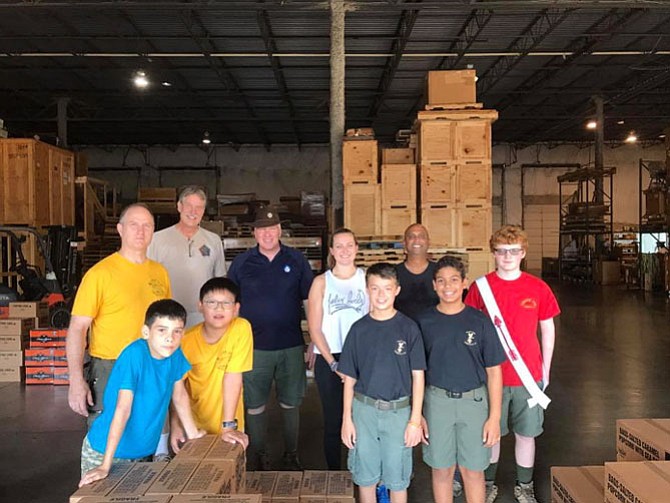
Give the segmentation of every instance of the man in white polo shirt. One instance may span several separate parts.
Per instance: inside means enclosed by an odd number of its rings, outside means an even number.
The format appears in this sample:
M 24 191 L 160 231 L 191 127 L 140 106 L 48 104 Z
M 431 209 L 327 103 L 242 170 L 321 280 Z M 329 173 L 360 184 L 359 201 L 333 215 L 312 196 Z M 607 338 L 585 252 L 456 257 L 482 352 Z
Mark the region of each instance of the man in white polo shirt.
M 199 290 L 206 281 L 213 277 L 224 276 L 226 272 L 223 247 L 221 237 L 200 227 L 200 223 L 206 210 L 207 196 L 203 188 L 196 186 L 186 186 L 180 193 L 177 205 L 180 219 L 177 224 L 155 233 L 147 253 L 148 257 L 162 264 L 168 271 L 174 299 L 182 304 L 187 310 L 187 328 L 203 321 L 202 315 L 198 310 Z

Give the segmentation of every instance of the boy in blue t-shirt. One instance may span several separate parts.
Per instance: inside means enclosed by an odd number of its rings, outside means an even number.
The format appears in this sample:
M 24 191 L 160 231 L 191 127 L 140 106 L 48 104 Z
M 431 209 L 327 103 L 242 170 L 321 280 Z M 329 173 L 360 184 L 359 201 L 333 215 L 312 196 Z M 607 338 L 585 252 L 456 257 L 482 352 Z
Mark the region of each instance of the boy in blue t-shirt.
M 349 332 L 341 354 L 338 369 L 344 375 L 342 441 L 349 449 L 348 466 L 354 482 L 359 485 L 360 503 L 374 503 L 376 499 L 376 486 L 381 480 L 391 492 L 392 503 L 405 503 L 412 470 L 412 448 L 420 442 L 422 437 L 421 421 L 424 386 L 425 355 L 420 332 L 415 321 L 395 310 L 394 301 L 400 291 L 395 266 L 385 263 L 377 263 L 366 271 L 366 284 L 370 301 L 371 312 L 353 324 Z
M 493 325 L 486 315 L 464 304 L 462 294 L 467 284 L 464 265 L 459 259 L 447 256 L 437 262 L 434 274 L 433 286 L 439 298 L 438 305 L 422 313 L 417 320 L 422 333 L 427 362 L 423 431 L 424 435 L 423 459 L 432 469 L 432 484 L 435 503 L 451 503 L 453 478 L 457 465 L 461 473 L 468 502 L 484 502 L 486 496 L 484 472 L 489 463 L 491 447 L 500 440 L 500 425 L 502 394 L 502 373 L 500 364 L 507 359 Z
M 145 460 L 155 452 L 171 400 L 189 439 L 203 436 L 205 432 L 198 430 L 192 416 L 189 399 L 183 379 L 191 367 L 182 352 L 180 345 L 186 319 L 186 311 L 182 305 L 173 300 L 165 299 L 153 302 L 147 310 L 141 338 L 128 345 L 122 352 L 113 367 L 103 398 L 104 411 L 92 424 L 82 446 L 80 487 L 107 477 L 112 465 L 120 461 Z

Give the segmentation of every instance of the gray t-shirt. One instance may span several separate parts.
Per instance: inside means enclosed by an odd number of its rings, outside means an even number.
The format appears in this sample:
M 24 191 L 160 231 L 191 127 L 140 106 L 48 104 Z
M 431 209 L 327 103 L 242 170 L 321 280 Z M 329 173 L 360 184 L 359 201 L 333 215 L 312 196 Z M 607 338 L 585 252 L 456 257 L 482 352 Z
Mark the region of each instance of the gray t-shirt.
M 187 327 L 192 326 L 202 321 L 202 316 L 198 311 L 199 291 L 203 284 L 212 277 L 222 276 L 226 275 L 225 261 L 222 241 L 220 237 L 213 233 L 201 228 L 189 239 L 180 232 L 175 225 L 155 233 L 147 252 L 149 258 L 162 264 L 169 273 L 173 298 L 184 306 L 188 314 Z

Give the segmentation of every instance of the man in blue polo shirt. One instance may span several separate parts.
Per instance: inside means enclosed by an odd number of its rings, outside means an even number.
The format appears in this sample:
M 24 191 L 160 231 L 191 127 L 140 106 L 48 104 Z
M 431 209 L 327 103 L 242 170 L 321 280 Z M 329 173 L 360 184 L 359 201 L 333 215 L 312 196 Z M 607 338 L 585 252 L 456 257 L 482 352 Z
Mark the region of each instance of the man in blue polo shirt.
M 244 374 L 244 398 L 246 414 L 246 430 L 250 439 L 249 449 L 250 469 L 271 470 L 266 444 L 267 422 L 266 406 L 273 380 L 283 419 L 283 433 L 285 448 L 282 469 L 302 470 L 297 454 L 299 423 L 299 411 L 306 385 L 303 352 L 304 345 L 300 323 L 302 302 L 307 299 L 313 276 L 309 263 L 301 252 L 280 243 L 281 225 L 277 214 L 264 206 L 258 210 L 253 226 L 257 246 L 236 257 L 231 265 L 227 276 L 240 287 L 241 308 L 239 315 L 251 322 L 254 341 L 253 370 Z

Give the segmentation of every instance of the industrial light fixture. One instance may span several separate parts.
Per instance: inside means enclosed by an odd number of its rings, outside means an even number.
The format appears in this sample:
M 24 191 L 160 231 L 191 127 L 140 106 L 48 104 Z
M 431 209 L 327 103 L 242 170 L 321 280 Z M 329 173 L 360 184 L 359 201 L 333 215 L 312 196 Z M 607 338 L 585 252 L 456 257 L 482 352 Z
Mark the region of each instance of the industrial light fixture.
M 638 139 L 634 131 L 631 131 L 628 135 L 625 140 L 626 143 L 636 143 Z
M 168 81 L 164 81 L 160 84 L 164 87 L 171 87 L 172 85 L 172 83 Z
M 662 139 L 666 138 L 666 134 L 661 134 L 657 137 L 661 139 Z
M 147 87 L 149 85 L 149 81 L 147 77 L 145 72 L 140 70 L 136 72 L 133 79 L 134 85 L 138 88 L 142 89 Z
M 474 65 L 472 64 L 467 64 L 466 67 L 468 69 L 474 69 Z M 476 74 L 475 76 L 475 82 L 479 81 L 478 80 L 478 76 Z
M 586 128 L 592 130 L 596 129 L 597 127 L 597 122 L 594 120 L 590 120 L 590 121 L 586 123 Z
M 203 135 L 202 142 L 203 144 L 208 145 L 211 143 L 209 132 L 205 131 Z
M 623 120 L 618 120 L 617 123 L 618 125 L 622 125 L 626 122 Z

